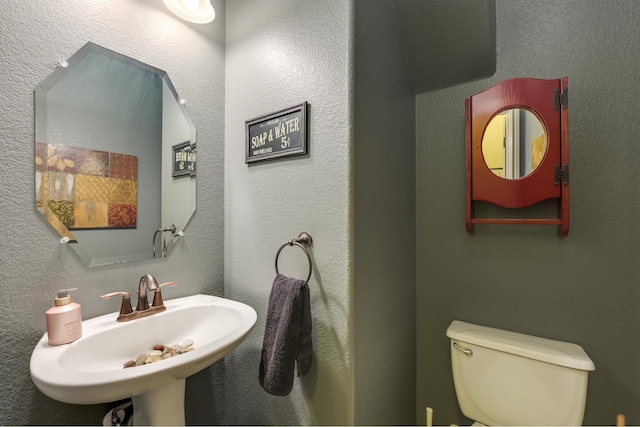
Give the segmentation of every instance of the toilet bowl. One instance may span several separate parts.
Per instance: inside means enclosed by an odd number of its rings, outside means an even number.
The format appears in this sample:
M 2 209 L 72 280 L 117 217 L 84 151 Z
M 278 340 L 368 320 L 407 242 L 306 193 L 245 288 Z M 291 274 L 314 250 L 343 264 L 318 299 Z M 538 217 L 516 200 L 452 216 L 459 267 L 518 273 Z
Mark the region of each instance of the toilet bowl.
M 581 425 L 584 414 L 587 390 L 588 371 L 596 370 L 593 362 L 579 345 L 482 326 L 455 320 L 448 328 L 446 334 L 450 339 L 452 370 L 457 399 L 463 414 L 481 425 L 548 425 Z

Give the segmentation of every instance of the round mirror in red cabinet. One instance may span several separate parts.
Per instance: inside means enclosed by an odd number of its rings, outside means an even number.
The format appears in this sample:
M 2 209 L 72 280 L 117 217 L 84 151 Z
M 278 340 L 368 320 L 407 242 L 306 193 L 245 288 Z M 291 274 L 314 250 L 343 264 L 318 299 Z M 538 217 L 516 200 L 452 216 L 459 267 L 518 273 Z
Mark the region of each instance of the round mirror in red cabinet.
M 466 128 L 466 225 L 468 233 L 473 233 L 475 224 L 513 224 L 558 225 L 560 236 L 567 236 L 569 227 L 569 198 L 568 121 L 568 77 L 548 80 L 529 78 L 516 78 L 504 81 L 465 100 Z M 511 215 L 512 209 L 525 208 L 549 199 L 556 199 L 558 208 L 554 217 L 533 218 Z M 498 217 L 476 217 L 476 203 L 487 203 L 508 209 Z

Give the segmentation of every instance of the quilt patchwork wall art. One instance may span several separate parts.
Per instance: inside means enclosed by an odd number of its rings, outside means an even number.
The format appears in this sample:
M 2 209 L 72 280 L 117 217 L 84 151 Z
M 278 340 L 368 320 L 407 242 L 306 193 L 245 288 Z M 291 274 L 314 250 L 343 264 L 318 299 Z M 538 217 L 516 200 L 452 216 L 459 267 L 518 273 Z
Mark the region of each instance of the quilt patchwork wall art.
M 136 156 L 55 144 L 36 143 L 36 206 L 55 228 L 58 221 L 68 230 L 95 229 L 137 228 L 137 189 L 138 161 Z

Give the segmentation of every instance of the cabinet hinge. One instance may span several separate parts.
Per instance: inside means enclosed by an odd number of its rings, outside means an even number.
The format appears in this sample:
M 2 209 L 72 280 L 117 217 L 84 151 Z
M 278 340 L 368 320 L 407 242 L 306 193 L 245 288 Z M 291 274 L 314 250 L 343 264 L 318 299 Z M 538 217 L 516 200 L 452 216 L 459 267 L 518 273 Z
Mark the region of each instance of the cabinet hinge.
M 559 164 L 555 164 L 555 169 L 554 184 L 556 187 L 560 185 L 560 182 L 567 186 L 569 185 L 569 166 L 566 162 L 563 167 L 561 169 Z
M 558 111 L 560 105 L 562 105 L 564 110 L 568 108 L 568 88 L 566 85 L 563 89 L 562 93 L 560 93 L 558 89 L 554 89 L 554 111 Z

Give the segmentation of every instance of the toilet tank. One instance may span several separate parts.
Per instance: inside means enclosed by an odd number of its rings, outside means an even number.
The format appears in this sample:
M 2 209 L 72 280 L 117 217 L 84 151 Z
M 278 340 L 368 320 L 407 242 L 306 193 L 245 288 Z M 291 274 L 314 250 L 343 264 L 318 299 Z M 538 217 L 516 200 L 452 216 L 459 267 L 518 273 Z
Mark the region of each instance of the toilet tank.
M 473 420 L 488 425 L 537 425 L 541 426 L 566 425 L 581 425 L 584 415 L 587 387 L 588 371 L 596 370 L 594 365 L 580 345 L 557 341 L 453 320 L 446 333 L 450 340 L 453 377 L 457 398 L 463 414 Z

